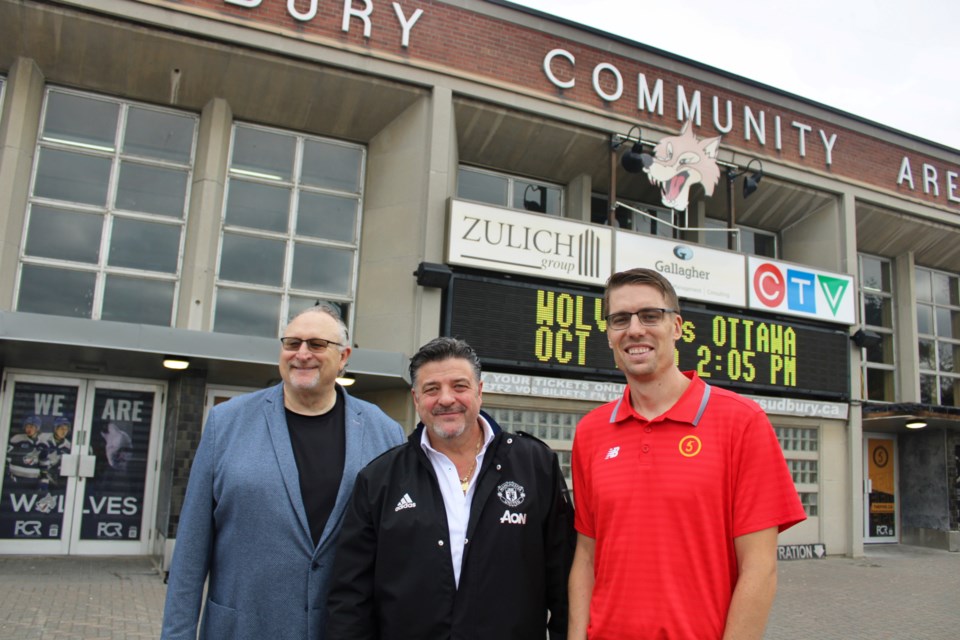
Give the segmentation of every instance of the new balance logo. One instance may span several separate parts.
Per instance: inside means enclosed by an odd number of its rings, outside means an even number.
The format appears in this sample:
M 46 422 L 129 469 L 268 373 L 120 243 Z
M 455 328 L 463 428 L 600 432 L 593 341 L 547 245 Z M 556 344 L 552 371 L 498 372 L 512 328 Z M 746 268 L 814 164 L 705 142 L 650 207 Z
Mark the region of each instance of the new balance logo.
M 404 509 L 415 508 L 416 504 L 406 492 L 398 503 L 395 509 L 395 512 L 398 512 Z
M 609 449 L 604 459 L 611 459 L 617 457 L 619 453 L 620 447 L 616 446 Z

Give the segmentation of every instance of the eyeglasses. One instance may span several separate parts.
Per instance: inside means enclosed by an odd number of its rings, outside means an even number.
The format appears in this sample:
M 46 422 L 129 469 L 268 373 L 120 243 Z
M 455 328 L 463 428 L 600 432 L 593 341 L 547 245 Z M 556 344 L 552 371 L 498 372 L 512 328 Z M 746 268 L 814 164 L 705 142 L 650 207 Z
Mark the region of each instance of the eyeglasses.
M 315 353 L 319 353 L 323 352 L 330 346 L 342 347 L 343 345 L 332 341 L 320 338 L 314 338 L 306 340 L 294 337 L 284 337 L 280 339 L 283 350 L 288 351 L 299 351 L 302 344 L 306 343 L 309 351 Z
M 619 312 L 608 315 L 605 319 L 609 328 L 616 330 L 622 330 L 626 329 L 630 326 L 633 316 L 636 315 L 642 326 L 657 326 L 662 322 L 665 313 L 679 313 L 678 310 L 663 308 L 644 308 L 633 312 Z

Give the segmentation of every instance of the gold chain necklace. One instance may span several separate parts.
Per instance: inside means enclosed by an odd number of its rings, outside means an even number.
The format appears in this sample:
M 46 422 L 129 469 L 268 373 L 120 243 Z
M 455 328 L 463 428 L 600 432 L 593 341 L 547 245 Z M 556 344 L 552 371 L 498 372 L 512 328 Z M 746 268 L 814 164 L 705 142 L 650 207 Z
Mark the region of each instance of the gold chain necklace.
M 460 478 L 461 489 L 465 495 L 469 487 L 470 480 L 476 468 L 477 462 L 476 456 L 479 455 L 483 438 L 482 432 L 481 437 L 477 443 L 474 459 L 470 469 L 465 475 Z

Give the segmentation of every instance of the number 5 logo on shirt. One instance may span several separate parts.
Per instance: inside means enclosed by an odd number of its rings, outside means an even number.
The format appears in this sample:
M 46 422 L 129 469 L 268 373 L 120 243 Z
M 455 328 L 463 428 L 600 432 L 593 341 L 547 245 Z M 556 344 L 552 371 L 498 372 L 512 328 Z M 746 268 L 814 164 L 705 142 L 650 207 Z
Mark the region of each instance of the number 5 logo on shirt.
M 679 450 L 682 455 L 686 457 L 693 457 L 699 454 L 702 448 L 702 444 L 698 437 L 690 435 L 692 436 L 686 436 L 679 441 Z

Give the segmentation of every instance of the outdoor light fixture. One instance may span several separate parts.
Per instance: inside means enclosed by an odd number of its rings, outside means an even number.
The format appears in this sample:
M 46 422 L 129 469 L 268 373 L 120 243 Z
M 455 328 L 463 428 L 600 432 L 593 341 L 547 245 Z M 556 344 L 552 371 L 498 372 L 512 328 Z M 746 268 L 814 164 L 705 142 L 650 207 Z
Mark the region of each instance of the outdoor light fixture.
M 163 362 L 163 367 L 174 370 L 186 370 L 190 365 L 190 361 L 185 358 L 177 356 L 165 356 Z
M 624 140 L 630 140 L 633 131 L 637 130 L 636 142 L 631 147 L 621 158 L 621 164 L 624 170 L 630 173 L 642 173 L 644 166 L 642 154 L 642 131 L 638 125 L 634 125 L 628 132 Z
M 923 428 L 927 426 L 927 422 L 918 419 L 914 419 L 909 421 L 905 424 L 906 428 L 911 429 L 919 429 Z
M 871 348 L 879 346 L 882 342 L 883 339 L 881 335 L 875 332 L 860 328 L 855 333 L 850 336 L 851 341 L 859 348 Z
M 448 285 L 452 276 L 452 271 L 447 265 L 427 262 L 421 262 L 418 266 L 417 270 L 413 273 L 419 286 L 445 289 Z
M 354 374 L 344 372 L 335 379 L 336 383 L 344 387 L 352 386 L 356 381 Z
M 762 160 L 753 157 L 748 163 L 744 170 L 738 172 L 734 167 L 727 170 L 727 179 L 731 188 L 737 177 L 749 173 L 749 175 L 744 180 L 742 190 L 743 199 L 746 199 L 756 191 L 763 176 Z M 759 169 L 751 172 L 750 168 L 753 163 L 759 164 Z

